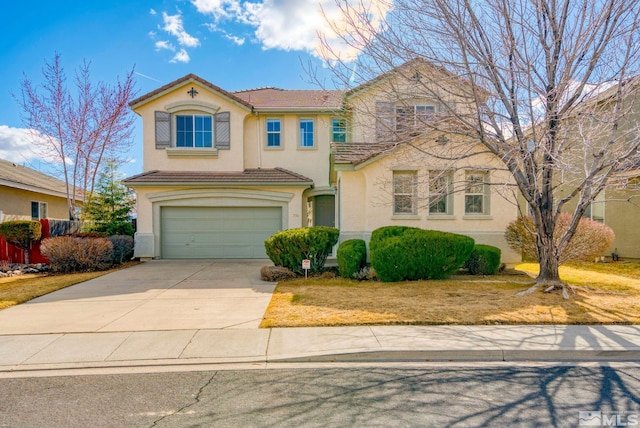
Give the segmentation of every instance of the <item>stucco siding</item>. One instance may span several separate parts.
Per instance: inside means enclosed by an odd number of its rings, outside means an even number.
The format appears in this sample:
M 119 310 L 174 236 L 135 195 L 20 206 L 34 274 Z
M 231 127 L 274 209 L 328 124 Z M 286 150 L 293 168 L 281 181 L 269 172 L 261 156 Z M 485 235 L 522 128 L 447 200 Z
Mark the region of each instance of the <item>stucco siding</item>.
M 47 203 L 47 217 L 54 219 L 62 219 L 67 220 L 69 217 L 66 198 L 62 198 L 34 192 L 6 187 L 0 187 L 0 210 L 5 215 L 16 215 L 25 216 L 31 219 L 31 202 L 34 201 Z

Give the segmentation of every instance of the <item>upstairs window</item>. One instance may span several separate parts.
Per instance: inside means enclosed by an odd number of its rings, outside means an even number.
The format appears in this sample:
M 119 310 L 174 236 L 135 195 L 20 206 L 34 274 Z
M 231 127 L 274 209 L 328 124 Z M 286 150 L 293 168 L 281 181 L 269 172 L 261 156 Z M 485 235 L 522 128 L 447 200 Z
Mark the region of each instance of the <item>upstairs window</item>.
M 266 120 L 267 140 L 267 147 L 274 148 L 281 147 L 281 120 L 277 118 L 270 118 Z
M 411 215 L 416 214 L 417 210 L 416 195 L 417 173 L 414 171 L 395 171 L 393 174 L 393 209 L 394 214 L 407 215 Z
M 300 147 L 309 148 L 314 147 L 314 119 L 300 119 L 299 124 L 299 141 Z
M 488 173 L 483 171 L 466 171 L 465 176 L 465 214 L 480 215 L 485 215 L 489 213 L 488 186 Z
M 400 106 L 396 107 L 396 131 L 400 132 L 407 131 L 417 130 L 428 120 L 435 114 L 435 106 L 431 105 L 415 105 L 413 106 Z
M 345 119 L 337 118 L 332 118 L 332 142 L 342 143 L 346 143 L 347 126 L 347 122 Z
M 182 111 L 174 113 L 167 111 L 154 111 L 155 129 L 155 149 L 175 149 L 183 152 L 187 149 L 209 149 L 230 150 L 231 138 L 231 127 L 230 112 L 223 112 L 213 113 L 218 108 L 203 108 L 197 113 Z M 202 106 L 189 106 L 195 109 Z M 174 106 L 170 108 L 174 110 L 178 107 Z M 201 150 L 194 150 L 195 153 Z
M 211 115 L 176 115 L 176 147 L 187 148 L 187 147 L 200 148 L 211 148 L 213 144 L 213 121 Z
M 32 220 L 38 220 L 42 219 L 47 218 L 48 213 L 47 212 L 47 203 L 43 202 L 32 201 L 31 204 L 31 214 Z

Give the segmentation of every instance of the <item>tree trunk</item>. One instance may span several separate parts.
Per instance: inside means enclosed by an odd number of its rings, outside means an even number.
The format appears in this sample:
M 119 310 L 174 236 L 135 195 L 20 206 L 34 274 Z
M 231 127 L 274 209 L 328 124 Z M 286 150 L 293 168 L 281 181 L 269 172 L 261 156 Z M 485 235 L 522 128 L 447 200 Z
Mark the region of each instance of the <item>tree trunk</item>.
M 536 280 L 536 285 L 561 286 L 564 285 L 559 276 L 559 260 L 557 254 L 557 249 L 553 242 L 553 239 L 548 237 L 543 237 L 542 239 L 538 239 L 538 248 L 540 268 L 539 274 Z

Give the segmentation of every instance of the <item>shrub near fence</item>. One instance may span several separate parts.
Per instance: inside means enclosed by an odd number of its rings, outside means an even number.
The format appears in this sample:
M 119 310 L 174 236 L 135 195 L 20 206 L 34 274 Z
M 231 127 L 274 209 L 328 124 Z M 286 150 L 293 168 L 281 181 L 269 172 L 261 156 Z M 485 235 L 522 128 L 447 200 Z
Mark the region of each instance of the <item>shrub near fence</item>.
M 73 232 L 79 230 L 80 226 L 80 222 L 76 221 L 45 219 L 39 220 L 42 225 L 42 239 L 58 236 Z M 25 263 L 24 253 L 22 250 L 8 243 L 0 236 L 0 260 L 7 261 L 14 263 Z M 30 255 L 30 263 L 49 263 L 49 260 L 41 252 L 40 247 L 41 241 L 36 241 L 31 244 Z

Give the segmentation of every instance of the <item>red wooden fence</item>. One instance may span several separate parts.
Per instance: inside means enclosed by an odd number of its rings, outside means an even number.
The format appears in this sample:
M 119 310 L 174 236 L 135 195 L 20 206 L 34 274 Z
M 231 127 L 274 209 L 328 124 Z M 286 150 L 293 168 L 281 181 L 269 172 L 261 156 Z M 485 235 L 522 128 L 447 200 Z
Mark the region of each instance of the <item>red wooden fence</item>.
M 8 243 L 0 235 L 0 261 L 7 261 L 11 263 L 24 263 L 24 251 Z M 49 263 L 48 259 L 40 251 L 40 241 L 32 242 L 30 249 L 30 263 Z M 40 222 L 42 225 L 42 239 L 46 238 L 50 236 L 50 227 L 48 219 L 41 219 Z

